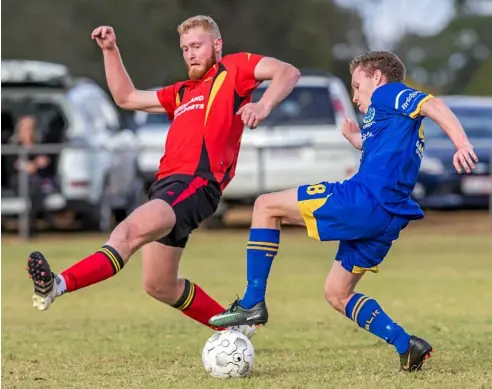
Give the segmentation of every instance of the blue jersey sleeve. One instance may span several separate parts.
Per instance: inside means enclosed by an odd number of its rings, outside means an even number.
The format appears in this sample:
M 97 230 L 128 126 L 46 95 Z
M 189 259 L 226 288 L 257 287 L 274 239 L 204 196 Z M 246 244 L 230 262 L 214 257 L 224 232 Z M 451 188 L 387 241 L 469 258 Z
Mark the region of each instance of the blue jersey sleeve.
M 390 83 L 376 89 L 372 97 L 372 103 L 378 108 L 392 114 L 398 114 L 408 116 L 415 119 L 420 113 L 423 104 L 428 100 L 434 96 L 409 87 L 402 83 Z

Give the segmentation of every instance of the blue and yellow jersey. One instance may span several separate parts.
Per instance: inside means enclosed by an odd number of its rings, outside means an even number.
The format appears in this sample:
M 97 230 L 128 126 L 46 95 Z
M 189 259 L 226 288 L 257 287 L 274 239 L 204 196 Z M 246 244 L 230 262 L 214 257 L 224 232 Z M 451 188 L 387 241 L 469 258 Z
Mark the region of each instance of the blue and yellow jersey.
M 391 213 L 404 216 L 410 219 L 419 219 L 423 217 L 423 213 L 420 207 L 409 197 L 416 183 L 424 149 L 424 131 L 422 122 L 423 117 L 419 115 L 422 106 L 432 95 L 410 88 L 404 84 L 395 82 L 384 85 L 376 89 L 372 96 L 371 103 L 363 120 L 361 131 L 363 146 L 360 169 L 353 179 L 367 187 L 382 207 Z

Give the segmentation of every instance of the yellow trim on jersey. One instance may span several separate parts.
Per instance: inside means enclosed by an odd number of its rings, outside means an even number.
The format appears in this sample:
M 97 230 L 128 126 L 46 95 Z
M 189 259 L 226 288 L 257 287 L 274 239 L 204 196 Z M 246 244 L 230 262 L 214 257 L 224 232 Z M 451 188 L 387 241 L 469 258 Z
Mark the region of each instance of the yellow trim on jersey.
M 206 124 L 211 107 L 214 100 L 224 81 L 226 76 L 227 76 L 227 71 L 223 70 L 220 74 L 218 74 L 213 83 L 210 94 L 206 109 L 205 118 L 204 124 L 205 123 Z
M 411 118 L 415 118 L 420 112 L 423 104 L 431 98 L 435 96 L 432 95 L 430 94 L 428 95 L 420 101 L 415 110 L 409 115 Z
M 109 250 L 105 248 L 101 248 L 100 251 L 104 253 L 111 261 L 113 264 L 116 271 L 117 272 L 119 272 L 121 269 L 119 262 L 114 254 Z
M 355 274 L 363 274 L 367 271 L 370 271 L 374 273 L 378 273 L 379 272 L 379 268 L 380 267 L 376 266 L 369 268 L 363 268 L 358 266 L 354 266 L 352 270 L 352 273 Z
M 180 100 L 180 96 L 178 92 L 175 97 L 175 102 L 176 106 L 179 106 L 181 101 Z
M 309 237 L 314 238 L 312 239 L 320 240 L 319 233 L 315 216 L 313 215 L 315 211 L 323 206 L 328 200 L 329 196 L 321 198 L 303 200 L 298 202 L 298 206 L 305 223 Z
M 420 140 L 423 141 L 425 140 L 424 126 L 423 121 L 420 126 L 418 131 L 418 135 Z

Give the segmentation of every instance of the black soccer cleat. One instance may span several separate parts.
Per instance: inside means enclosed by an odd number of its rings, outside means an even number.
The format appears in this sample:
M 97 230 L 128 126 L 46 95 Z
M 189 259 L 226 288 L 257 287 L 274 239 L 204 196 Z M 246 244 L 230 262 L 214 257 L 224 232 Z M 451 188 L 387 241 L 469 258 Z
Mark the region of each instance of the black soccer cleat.
M 261 301 L 251 308 L 247 309 L 240 306 L 240 301 L 239 299 L 234 302 L 231 305 L 226 311 L 214 316 L 209 320 L 209 324 L 216 327 L 226 327 L 244 325 L 262 325 L 267 323 L 268 319 L 268 313 L 265 301 Z
M 409 348 L 404 354 L 400 354 L 400 363 L 402 371 L 412 372 L 421 370 L 421 368 L 424 362 L 431 357 L 433 350 L 432 346 L 424 340 L 415 336 L 411 336 L 409 342 Z
M 52 272 L 49 264 L 41 252 L 32 252 L 28 258 L 27 269 L 29 275 L 33 282 L 34 289 L 32 298 L 33 302 L 33 306 L 42 311 L 48 309 L 56 297 L 56 276 Z

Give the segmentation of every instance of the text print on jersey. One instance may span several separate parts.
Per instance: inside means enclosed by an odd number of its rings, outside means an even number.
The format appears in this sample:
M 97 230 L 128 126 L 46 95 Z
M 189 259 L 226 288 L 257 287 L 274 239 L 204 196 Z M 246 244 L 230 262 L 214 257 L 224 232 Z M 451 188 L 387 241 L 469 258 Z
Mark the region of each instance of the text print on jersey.
M 176 118 L 182 114 L 189 111 L 194 110 L 198 110 L 196 109 L 203 110 L 204 108 L 204 104 L 202 103 L 196 103 L 198 102 L 202 102 L 204 101 L 204 97 L 205 96 L 201 95 L 193 98 L 188 102 L 176 108 L 174 112 L 174 118 Z

